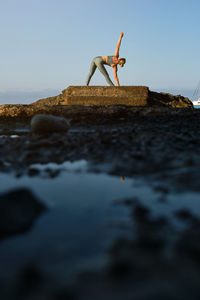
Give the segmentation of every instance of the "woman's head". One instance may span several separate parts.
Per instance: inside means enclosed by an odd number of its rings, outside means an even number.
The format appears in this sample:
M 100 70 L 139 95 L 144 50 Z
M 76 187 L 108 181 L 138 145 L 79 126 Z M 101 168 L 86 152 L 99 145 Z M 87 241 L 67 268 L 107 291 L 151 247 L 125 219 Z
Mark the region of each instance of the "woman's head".
M 126 62 L 126 59 L 124 58 L 119 58 L 118 61 L 118 65 L 119 63 L 120 67 L 123 67 Z

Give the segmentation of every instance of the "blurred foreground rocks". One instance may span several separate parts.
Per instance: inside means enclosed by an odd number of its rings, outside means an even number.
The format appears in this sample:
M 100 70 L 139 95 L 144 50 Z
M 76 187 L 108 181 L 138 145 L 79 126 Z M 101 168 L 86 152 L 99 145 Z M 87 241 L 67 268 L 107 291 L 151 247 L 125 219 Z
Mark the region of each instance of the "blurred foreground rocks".
M 69 122 L 67 122 L 67 120 L 61 117 L 58 117 L 50 115 L 40 114 L 41 115 L 36 115 L 32 118 L 31 123 L 31 128 L 32 132 L 41 134 L 57 132 L 65 132 L 68 130 L 69 126 Z
M 39 201 L 31 191 L 25 188 L 17 189 L 0 195 L 0 239 L 19 233 L 22 233 L 30 228 L 38 217 L 43 213 L 46 209 L 45 205 Z

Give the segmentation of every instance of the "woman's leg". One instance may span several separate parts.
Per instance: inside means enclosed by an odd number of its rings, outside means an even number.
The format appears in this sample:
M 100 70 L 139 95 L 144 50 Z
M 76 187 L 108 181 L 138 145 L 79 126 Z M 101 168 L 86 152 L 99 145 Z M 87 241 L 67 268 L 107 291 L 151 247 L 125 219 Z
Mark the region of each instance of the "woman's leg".
M 95 63 L 95 59 L 93 59 L 93 60 L 90 67 L 90 71 L 87 78 L 86 83 L 87 87 L 88 86 L 92 76 L 93 76 L 94 73 L 97 67 Z
M 114 85 L 109 76 L 106 69 L 103 64 L 104 63 L 98 63 L 97 66 L 100 71 L 104 76 L 107 82 L 110 86 L 114 86 Z

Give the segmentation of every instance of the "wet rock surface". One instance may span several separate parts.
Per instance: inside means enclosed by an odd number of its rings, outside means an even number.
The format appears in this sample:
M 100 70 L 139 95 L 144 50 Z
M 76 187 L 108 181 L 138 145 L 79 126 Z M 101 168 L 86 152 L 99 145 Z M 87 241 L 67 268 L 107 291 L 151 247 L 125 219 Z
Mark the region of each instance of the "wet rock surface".
M 46 210 L 45 205 L 40 202 L 28 189 L 22 188 L 15 190 L 0 195 L 0 239 L 8 237 L 15 234 L 22 233 L 30 229 L 36 219 Z
M 110 261 L 100 273 L 90 272 L 81 275 L 74 287 L 74 293 L 76 296 L 75 287 L 79 287 L 77 299 L 88 299 L 94 297 L 97 299 L 177 299 L 198 299 L 200 294 L 199 281 L 199 248 L 198 244 L 199 226 L 194 220 L 185 232 L 177 232 L 170 226 L 165 218 L 160 219 L 156 219 L 152 217 L 145 207 L 138 206 L 133 207 L 133 220 L 136 231 L 136 235 L 131 239 L 119 239 L 110 250 Z M 98 294 L 95 291 L 100 285 L 102 293 Z M 134 216 L 138 216 L 138 210 L 140 210 L 139 218 Z
M 65 133 L 55 133 L 44 136 L 27 131 L 19 134 L 18 138 L 12 138 L 9 132 L 14 132 L 14 126 L 7 127 L 2 125 L 2 135 L 0 139 L 0 172 L 13 172 L 18 178 L 24 175 L 40 177 L 40 170 L 34 168 L 31 164 L 54 162 L 60 164 L 66 161 L 73 161 L 84 159 L 88 161 L 90 172 L 101 172 L 126 177 L 138 177 L 147 182 L 161 195 L 160 201 L 164 203 L 168 201 L 168 196 L 173 193 L 199 193 L 200 153 L 200 114 L 199 110 L 183 111 L 174 111 L 170 113 L 160 114 L 139 114 L 132 119 L 105 119 L 95 125 L 88 117 L 84 120 L 71 120 L 71 129 Z M 200 233 L 200 218 L 185 208 L 176 210 L 172 218 L 180 225 L 175 227 L 171 221 L 172 216 L 161 215 L 157 218 L 153 215 L 150 208 L 140 202 L 140 198 L 121 199 L 116 203 L 120 207 L 127 206 L 130 212 L 131 226 L 131 234 L 129 238 L 122 236 L 116 240 L 109 249 L 109 259 L 103 268 L 80 273 L 71 285 L 62 286 L 57 282 L 53 281 L 35 265 L 25 266 L 9 285 L 14 288 L 8 293 L 8 283 L 0 282 L 3 287 L 1 292 L 5 299 L 110 299 L 145 299 L 200 299 L 200 247 L 199 243 Z M 57 176 L 59 172 L 49 173 L 49 177 Z
M 13 138 L 9 133 L 14 133 L 14 128 L 3 130 L 0 140 L 0 170 L 4 172 L 13 170 L 18 175 L 27 173 L 31 164 L 52 162 L 61 163 L 67 160 L 72 161 L 84 159 L 90 162 L 90 167 L 91 171 L 100 172 L 106 170 L 107 173 L 126 176 L 139 175 L 146 177 L 151 176 L 162 182 L 162 188 L 158 183 L 158 188 L 165 190 L 183 190 L 187 187 L 188 190 L 199 191 L 198 177 L 200 158 L 200 111 L 193 111 L 179 114 L 172 114 L 139 116 L 130 122 L 123 119 L 118 125 L 118 119 L 112 122 L 108 125 L 91 125 L 89 119 L 85 119 L 85 126 L 78 126 L 71 120 L 71 126 L 69 131 L 65 133 L 55 133 L 44 136 L 37 134 L 33 134 L 29 131 L 25 132 L 19 132 L 18 138 Z

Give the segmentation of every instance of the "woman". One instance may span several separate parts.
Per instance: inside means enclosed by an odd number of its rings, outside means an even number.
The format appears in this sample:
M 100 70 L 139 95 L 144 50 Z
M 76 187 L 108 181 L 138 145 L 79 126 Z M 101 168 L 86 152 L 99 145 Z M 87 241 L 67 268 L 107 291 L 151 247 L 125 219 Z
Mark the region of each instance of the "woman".
M 117 74 L 118 68 L 117 70 L 117 65 L 120 65 L 120 67 L 123 67 L 126 62 L 126 59 L 124 58 L 119 58 L 119 50 L 121 43 L 122 38 L 123 36 L 123 32 L 120 33 L 120 38 L 119 38 L 114 56 L 99 56 L 94 58 L 91 64 L 89 74 L 87 78 L 86 85 L 89 85 L 89 83 L 97 67 L 104 76 L 107 82 L 110 86 L 114 86 L 114 85 L 109 76 L 104 66 L 105 65 L 107 65 L 113 68 L 115 81 L 116 81 L 117 86 L 120 86 L 119 81 Z

